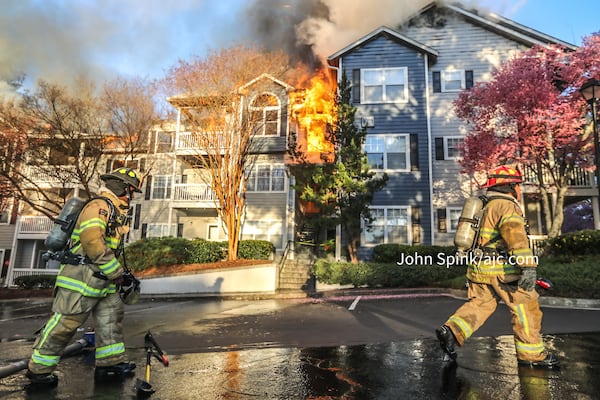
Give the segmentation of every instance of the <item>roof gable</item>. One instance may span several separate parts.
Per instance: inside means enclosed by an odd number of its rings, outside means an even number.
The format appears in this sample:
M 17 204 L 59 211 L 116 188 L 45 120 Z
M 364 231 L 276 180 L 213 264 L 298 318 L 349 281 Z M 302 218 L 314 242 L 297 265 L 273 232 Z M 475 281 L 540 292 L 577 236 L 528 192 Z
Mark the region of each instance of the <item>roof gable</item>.
M 427 14 L 432 14 L 439 10 L 446 11 L 450 11 L 460 15 L 467 21 L 473 24 L 515 41 L 529 47 L 539 45 L 543 46 L 552 45 L 557 45 L 562 46 L 570 50 L 575 50 L 577 46 L 520 24 L 516 22 L 493 13 L 485 13 L 474 9 L 468 10 L 458 3 L 452 4 L 440 4 L 439 2 L 433 1 L 423 8 L 406 22 L 401 25 L 413 23 Z
M 360 46 L 362 46 L 380 36 L 384 36 L 398 43 L 414 49 L 419 52 L 427 54 L 435 59 L 438 55 L 438 52 L 431 48 L 408 37 L 403 35 L 396 31 L 386 26 L 382 26 L 366 35 L 335 53 L 328 57 L 328 63 L 333 64 L 338 58 L 343 56 Z
M 253 79 L 239 88 L 238 90 L 241 91 L 250 87 L 258 83 L 259 81 L 264 80 L 269 80 L 281 86 L 288 91 L 291 91 L 296 89 L 292 86 L 278 79 L 267 73 L 264 73 L 259 76 Z

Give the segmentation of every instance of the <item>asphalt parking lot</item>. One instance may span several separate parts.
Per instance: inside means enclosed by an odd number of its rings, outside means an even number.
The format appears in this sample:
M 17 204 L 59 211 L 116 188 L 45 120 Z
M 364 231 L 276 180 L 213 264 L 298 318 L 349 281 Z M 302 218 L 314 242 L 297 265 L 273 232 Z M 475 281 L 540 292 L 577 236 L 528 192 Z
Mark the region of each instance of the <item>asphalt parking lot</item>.
M 264 300 L 257 301 L 205 299 L 147 300 L 126 308 L 126 344 L 130 358 L 138 364 L 137 378 L 144 378 L 145 355 L 142 338 L 150 330 L 170 359 L 169 368 L 154 361 L 150 382 L 154 390 L 153 399 L 396 399 L 400 398 L 549 399 L 595 399 L 600 391 L 600 380 L 592 378 L 600 375 L 600 309 L 544 308 L 543 333 L 550 349 L 558 353 L 562 360 L 561 369 L 545 371 L 517 366 L 512 341 L 508 310 L 503 305 L 481 330 L 460 351 L 456 367 L 443 363 L 433 331 L 464 300 L 445 295 L 411 293 L 402 295 L 369 295 L 333 297 L 316 299 Z M 59 386 L 50 393 L 33 393 L 22 390 L 28 380 L 20 373 L 0 380 L 0 399 L 48 398 L 65 399 L 135 398 L 134 379 L 112 386 L 94 384 L 92 363 L 87 355 L 63 359 L 57 372 L 61 378 Z M 44 301 L 14 302 L 0 302 L 2 331 L 0 335 L 0 366 L 29 357 L 34 332 L 48 318 L 50 302 Z

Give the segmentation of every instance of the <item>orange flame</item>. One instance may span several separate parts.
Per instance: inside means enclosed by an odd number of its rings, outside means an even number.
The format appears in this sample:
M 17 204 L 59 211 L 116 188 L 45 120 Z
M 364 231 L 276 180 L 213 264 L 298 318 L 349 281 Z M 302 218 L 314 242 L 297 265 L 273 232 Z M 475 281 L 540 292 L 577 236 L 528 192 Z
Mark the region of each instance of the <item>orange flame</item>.
M 294 116 L 298 124 L 299 134 L 299 142 L 306 142 L 306 153 L 331 153 L 334 151 L 333 144 L 327 140 L 326 130 L 328 125 L 332 125 L 336 122 L 337 114 L 337 110 L 335 102 L 335 83 L 329 74 L 325 70 L 321 70 L 306 83 L 306 88 L 293 93 L 291 97 Z

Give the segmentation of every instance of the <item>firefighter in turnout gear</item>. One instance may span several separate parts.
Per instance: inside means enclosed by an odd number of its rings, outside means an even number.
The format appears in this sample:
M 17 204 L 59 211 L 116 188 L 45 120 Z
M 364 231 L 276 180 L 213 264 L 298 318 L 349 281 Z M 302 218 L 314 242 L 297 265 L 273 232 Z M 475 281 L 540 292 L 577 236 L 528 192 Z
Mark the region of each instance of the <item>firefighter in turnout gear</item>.
M 510 310 L 517 358 L 520 365 L 550 368 L 559 364 L 558 358 L 546 351 L 540 332 L 542 319 L 542 314 L 538 301 L 539 296 L 535 289 L 537 260 L 529 244 L 526 221 L 520 206 L 522 177 L 519 171 L 511 167 L 503 165 L 494 169 L 489 175 L 486 183 L 488 202 L 484 209 L 480 225 L 479 235 L 473 251 L 477 252 L 476 260 L 469 265 L 467 270 L 468 288 L 468 300 L 435 332 L 446 357 L 456 360 L 455 345 L 462 346 L 465 342 L 494 312 L 500 300 L 504 302 Z
M 124 305 L 119 295 L 119 289 L 127 275 L 118 260 L 118 249 L 122 236 L 128 232 L 127 217 L 133 192 L 140 192 L 141 179 L 133 169 L 121 168 L 100 177 L 104 184 L 99 191 L 99 197 L 91 200 L 81 210 L 69 242 L 70 247 L 69 258 L 62 260 L 56 282 L 51 317 L 42 329 L 36 340 L 33 353 L 28 364 L 27 376 L 32 385 L 57 385 L 58 377 L 52 373 L 56 368 L 63 350 L 89 315 L 93 316 L 95 331 L 95 380 L 113 377 L 132 376 L 135 364 L 127 361 L 122 328 Z

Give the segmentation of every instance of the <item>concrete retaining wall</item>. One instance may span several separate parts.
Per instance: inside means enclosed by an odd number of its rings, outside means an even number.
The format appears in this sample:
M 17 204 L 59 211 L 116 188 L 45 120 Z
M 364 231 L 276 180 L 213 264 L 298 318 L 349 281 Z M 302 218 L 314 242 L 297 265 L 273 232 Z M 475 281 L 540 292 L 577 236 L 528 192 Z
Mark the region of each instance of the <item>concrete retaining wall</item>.
M 269 264 L 229 269 L 220 269 L 196 272 L 189 274 L 141 278 L 141 295 L 167 295 L 204 294 L 208 295 L 221 294 L 250 293 L 275 293 L 277 286 L 277 271 L 276 264 Z

